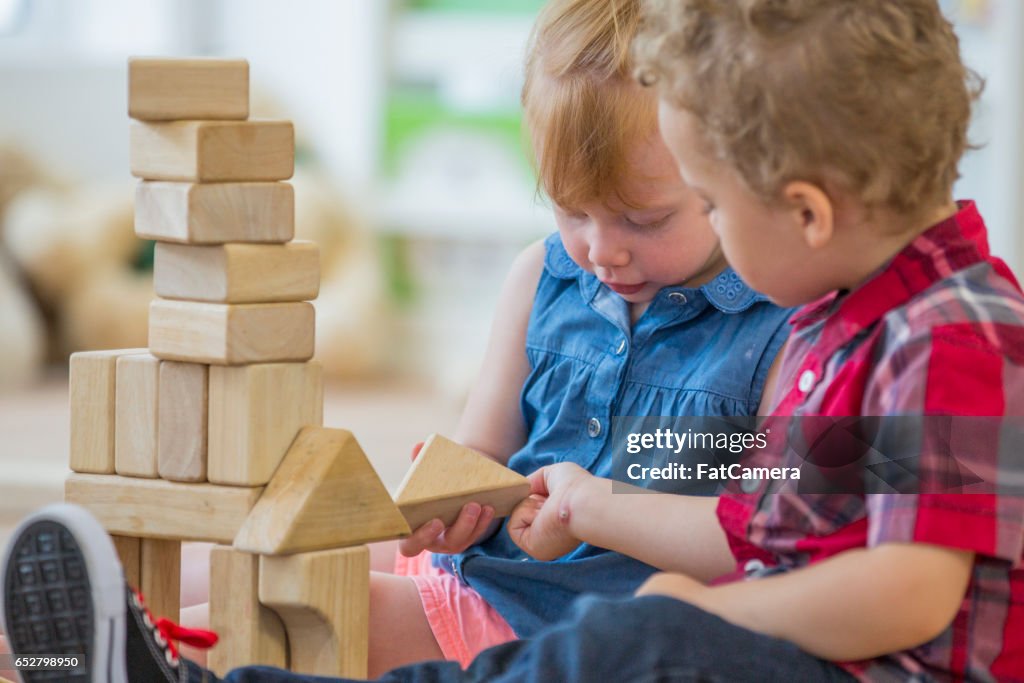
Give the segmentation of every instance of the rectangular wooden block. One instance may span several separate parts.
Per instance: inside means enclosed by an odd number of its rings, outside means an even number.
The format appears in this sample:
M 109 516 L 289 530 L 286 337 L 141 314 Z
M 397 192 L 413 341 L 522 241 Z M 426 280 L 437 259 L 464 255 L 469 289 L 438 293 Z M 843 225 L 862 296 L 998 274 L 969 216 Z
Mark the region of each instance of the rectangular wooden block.
M 323 422 L 323 393 L 322 368 L 318 362 L 258 364 L 235 367 L 210 367 L 209 462 L 208 478 L 211 482 L 249 487 L 268 483 L 299 430 L 305 426 L 321 426 Z
M 226 675 L 229 670 L 242 666 L 259 665 L 283 668 L 287 667 L 286 634 L 280 618 L 270 609 L 260 604 L 258 592 L 259 582 L 259 556 L 237 551 L 230 547 L 218 546 L 212 549 L 210 556 L 210 601 L 209 610 L 210 628 L 220 635 L 219 643 L 208 653 L 207 667 L 219 675 Z
M 116 362 L 119 357 L 134 354 L 146 353 L 147 349 L 124 349 L 120 350 L 80 352 L 72 354 L 69 365 L 70 403 L 70 468 L 77 472 L 104 473 L 109 474 L 115 472 L 116 372 Z
M 121 356 L 117 361 L 115 448 L 115 470 L 119 475 L 137 477 L 158 477 L 157 460 L 158 392 L 160 360 L 149 354 Z
M 177 623 L 180 619 L 181 542 L 176 540 L 141 538 L 140 567 L 141 580 L 138 589 L 145 599 L 147 607 L 155 619 L 166 618 Z
M 159 379 L 158 424 L 158 442 L 157 455 L 159 476 L 165 479 L 186 482 L 200 482 L 206 480 L 207 462 L 208 365 L 165 361 L 160 364 Z
M 249 114 L 249 66 L 247 61 L 239 59 L 190 58 L 186 59 L 144 58 L 129 58 L 128 63 L 128 112 L 130 117 L 141 120 L 222 119 L 245 120 Z
M 125 580 L 131 587 L 137 587 L 141 585 L 141 538 L 117 535 L 110 535 L 123 570 Z
M 130 127 L 130 166 L 133 175 L 143 179 L 201 182 L 252 181 L 276 181 L 291 178 L 294 168 L 294 134 L 291 121 L 180 121 L 157 123 L 133 121 Z
M 142 181 L 137 185 L 135 199 L 135 230 L 138 237 L 160 241 L 197 244 L 219 244 L 229 242 L 285 243 L 294 237 L 294 190 L 290 184 L 281 182 L 223 183 L 185 183 L 154 181 Z
M 257 304 L 219 304 L 156 299 L 151 304 L 149 322 L 149 347 L 152 354 L 163 359 L 220 365 L 310 360 L 314 353 L 315 311 L 309 302 Z
M 230 303 L 284 302 L 314 300 L 318 294 L 320 281 L 319 250 L 313 242 L 291 242 L 283 245 L 227 244 L 215 246 L 197 246 L 165 243 L 155 245 L 154 282 L 156 294 L 164 298 Z
M 129 479 L 115 475 L 71 474 L 65 483 L 65 500 L 86 507 L 111 534 L 149 538 L 206 541 L 231 544 L 240 527 L 262 492 L 262 487 L 248 488 L 207 484 L 186 484 L 157 479 Z

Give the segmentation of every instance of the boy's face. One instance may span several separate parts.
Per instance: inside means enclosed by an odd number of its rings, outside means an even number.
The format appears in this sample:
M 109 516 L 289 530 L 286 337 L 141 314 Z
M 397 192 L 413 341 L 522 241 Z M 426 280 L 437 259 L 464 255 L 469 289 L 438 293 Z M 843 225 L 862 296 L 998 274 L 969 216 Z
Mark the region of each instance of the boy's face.
M 572 209 L 555 206 L 555 216 L 563 243 L 570 257 L 585 271 L 592 273 L 629 303 L 643 306 L 649 303 L 661 288 L 674 285 L 699 286 L 713 279 L 725 266 L 725 261 L 698 197 L 682 182 L 674 160 L 659 135 L 655 134 L 632 149 L 629 176 L 618 190 L 636 207 L 625 205 L 618 196 L 595 199 Z
M 660 128 L 669 149 L 675 158 L 682 178 L 701 199 L 715 233 L 719 236 L 724 254 L 729 263 L 748 285 L 766 295 L 781 306 L 793 306 L 816 299 L 830 289 L 822 285 L 814 270 L 818 263 L 803 237 L 798 218 L 793 211 L 767 204 L 751 192 L 729 166 L 709 154 L 694 117 L 689 113 L 662 102 L 659 111 Z

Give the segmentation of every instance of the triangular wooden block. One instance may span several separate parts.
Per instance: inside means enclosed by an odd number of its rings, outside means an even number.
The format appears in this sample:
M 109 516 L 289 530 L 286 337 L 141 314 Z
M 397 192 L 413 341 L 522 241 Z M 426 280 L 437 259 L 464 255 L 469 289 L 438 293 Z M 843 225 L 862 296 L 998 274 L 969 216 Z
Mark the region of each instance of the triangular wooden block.
M 403 537 L 410 533 L 410 528 L 390 498 L 387 491 L 353 435 L 345 430 L 306 426 L 301 430 L 235 538 L 233 547 L 248 552 L 268 555 L 285 554 L 358 545 L 369 542 Z
M 395 497 L 395 501 L 410 527 L 414 529 L 435 518 L 440 518 L 447 526 L 453 524 L 464 504 L 473 502 L 494 507 L 496 517 L 507 516 L 519 502 L 529 495 L 530 485 L 526 478 L 473 450 L 435 434 L 430 436 L 400 485 Z

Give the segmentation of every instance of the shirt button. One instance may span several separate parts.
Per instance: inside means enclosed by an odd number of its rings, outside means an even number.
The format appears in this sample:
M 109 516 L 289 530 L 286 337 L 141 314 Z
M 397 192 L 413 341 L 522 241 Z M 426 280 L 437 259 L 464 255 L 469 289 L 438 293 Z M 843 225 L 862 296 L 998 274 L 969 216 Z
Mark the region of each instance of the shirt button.
M 592 438 L 596 438 L 601 434 L 602 428 L 601 422 L 596 418 L 591 418 L 588 422 L 587 427 L 587 431 L 588 435 Z
M 623 339 L 617 348 L 615 354 L 619 355 L 623 354 L 627 347 L 627 343 L 625 339 Z
M 687 303 L 687 298 L 685 294 L 681 292 L 673 292 L 668 295 L 670 300 L 677 304 L 682 305 Z
M 798 381 L 798 389 L 804 393 L 808 393 L 813 387 L 816 380 L 816 373 L 812 370 L 808 369 L 801 374 Z
M 764 570 L 765 566 L 764 562 L 759 559 L 754 559 L 747 561 L 744 565 L 744 572 L 748 575 Z

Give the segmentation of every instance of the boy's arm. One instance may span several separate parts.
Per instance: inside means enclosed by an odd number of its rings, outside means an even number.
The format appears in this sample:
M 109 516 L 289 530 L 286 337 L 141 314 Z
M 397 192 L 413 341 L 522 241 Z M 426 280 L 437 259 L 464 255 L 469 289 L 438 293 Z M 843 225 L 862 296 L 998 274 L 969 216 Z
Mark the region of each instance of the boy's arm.
M 614 493 L 611 480 L 594 476 L 571 462 L 542 468 L 531 475 L 532 495 L 513 512 L 508 523 L 509 535 L 522 549 L 537 559 L 550 560 L 565 554 L 582 542 L 620 552 L 663 570 L 682 572 L 703 580 L 710 580 L 734 569 L 735 562 L 716 514 L 717 498 L 653 493 L 619 482 Z
M 683 600 L 744 628 L 790 641 L 809 653 L 830 661 L 856 661 L 912 648 L 934 639 L 949 626 L 963 601 L 974 558 L 973 552 L 917 543 L 895 543 L 847 551 L 816 564 L 779 575 L 713 587 L 704 586 L 683 575 L 657 574 L 640 588 L 638 595 L 660 594 Z

